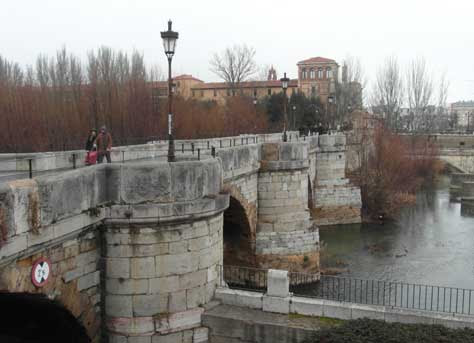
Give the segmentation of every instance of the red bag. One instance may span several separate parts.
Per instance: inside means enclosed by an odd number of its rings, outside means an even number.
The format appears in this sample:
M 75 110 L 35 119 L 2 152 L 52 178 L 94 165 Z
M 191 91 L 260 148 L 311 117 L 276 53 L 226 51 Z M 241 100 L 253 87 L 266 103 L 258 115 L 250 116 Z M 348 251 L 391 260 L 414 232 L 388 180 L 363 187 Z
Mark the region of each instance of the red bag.
M 97 151 L 90 151 L 88 152 L 87 153 L 85 163 L 87 165 L 92 165 L 97 163 L 97 158 L 98 154 Z

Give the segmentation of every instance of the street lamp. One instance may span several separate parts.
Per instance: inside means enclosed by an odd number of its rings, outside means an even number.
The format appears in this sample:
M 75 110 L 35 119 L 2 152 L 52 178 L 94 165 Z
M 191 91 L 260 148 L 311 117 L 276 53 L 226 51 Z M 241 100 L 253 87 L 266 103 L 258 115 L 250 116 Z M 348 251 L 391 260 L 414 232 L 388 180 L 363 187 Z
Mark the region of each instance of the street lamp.
M 330 121 L 332 125 L 332 118 L 330 118 L 330 116 L 329 112 L 334 99 L 332 95 L 328 96 L 326 104 L 326 121 L 328 126 L 329 126 Z
M 165 53 L 168 59 L 168 99 L 168 142 L 169 140 L 168 149 L 168 162 L 175 162 L 175 151 L 173 134 L 172 129 L 173 125 L 172 120 L 172 102 L 173 88 L 171 68 L 172 59 L 175 52 L 176 42 L 178 38 L 178 32 L 172 31 L 172 22 L 170 19 L 168 22 L 168 30 L 161 32 L 161 37 L 163 40 L 163 44 Z
M 287 96 L 286 92 L 288 87 L 289 79 L 286 75 L 286 71 L 284 74 L 284 77 L 280 79 L 281 83 L 282 83 L 282 87 L 284 94 L 284 128 L 283 141 L 286 142 L 287 142 L 287 135 L 286 131 L 287 125 Z
M 293 105 L 292 108 L 292 128 L 295 129 L 296 129 L 296 105 Z

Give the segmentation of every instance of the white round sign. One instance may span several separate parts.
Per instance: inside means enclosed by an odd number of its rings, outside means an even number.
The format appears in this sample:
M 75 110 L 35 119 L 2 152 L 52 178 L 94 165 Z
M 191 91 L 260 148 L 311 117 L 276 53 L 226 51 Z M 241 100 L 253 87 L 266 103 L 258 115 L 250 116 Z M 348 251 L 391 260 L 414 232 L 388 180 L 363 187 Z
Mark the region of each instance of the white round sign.
M 45 258 L 40 258 L 34 262 L 32 269 L 32 273 L 31 276 L 33 284 L 37 287 L 41 287 L 45 285 L 48 280 L 51 273 L 51 265 L 49 261 Z

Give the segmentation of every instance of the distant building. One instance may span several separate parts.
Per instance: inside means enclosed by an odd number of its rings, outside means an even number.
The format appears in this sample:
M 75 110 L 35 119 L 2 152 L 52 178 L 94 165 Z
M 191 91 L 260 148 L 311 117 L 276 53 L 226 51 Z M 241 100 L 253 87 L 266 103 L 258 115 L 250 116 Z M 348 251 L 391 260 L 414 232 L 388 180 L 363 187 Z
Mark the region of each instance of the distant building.
M 272 66 L 268 73 L 267 80 L 261 81 L 249 81 L 241 82 L 237 88 L 232 88 L 227 82 L 204 82 L 190 75 L 181 75 L 174 78 L 175 89 L 176 95 L 180 95 L 186 98 L 194 98 L 200 100 L 213 100 L 219 102 L 223 102 L 226 98 L 234 96 L 242 95 L 258 99 L 278 93 L 282 92 L 281 83 L 277 76 L 276 70 Z M 337 84 L 339 79 L 339 66 L 335 60 L 322 57 L 315 57 L 297 62 L 298 74 L 298 78 L 290 80 L 287 92 L 288 97 L 297 92 L 301 92 L 310 97 L 319 97 L 323 104 L 327 103 L 329 95 L 335 97 Z M 156 82 L 152 85 L 154 89 L 153 94 L 162 97 L 168 94 L 167 82 Z M 351 87 L 356 92 L 360 93 L 359 97 L 361 100 L 361 88 L 359 83 L 351 83 Z
M 474 101 L 462 101 L 456 102 L 451 104 L 451 114 L 457 118 L 457 126 L 459 127 L 472 129 L 474 126 Z
M 329 96 L 335 94 L 336 88 L 336 84 L 338 80 L 338 71 L 339 65 L 334 60 L 321 57 L 316 57 L 304 60 L 297 63 L 298 69 L 298 89 L 308 97 L 319 97 L 322 102 L 326 103 Z

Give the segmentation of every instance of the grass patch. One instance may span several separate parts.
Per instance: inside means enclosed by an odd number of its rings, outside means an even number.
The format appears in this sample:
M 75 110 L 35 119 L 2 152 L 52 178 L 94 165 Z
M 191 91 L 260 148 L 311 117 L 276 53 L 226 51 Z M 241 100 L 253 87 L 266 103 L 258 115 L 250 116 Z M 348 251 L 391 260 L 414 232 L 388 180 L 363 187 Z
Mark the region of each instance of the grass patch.
M 439 325 L 413 324 L 391 323 L 377 320 L 361 319 L 356 320 L 342 321 L 337 325 L 331 327 L 323 328 L 317 332 L 309 339 L 303 343 L 376 343 L 384 342 L 395 343 L 446 343 L 450 342 L 463 343 L 474 342 L 474 330 L 466 328 L 462 329 L 452 329 Z

